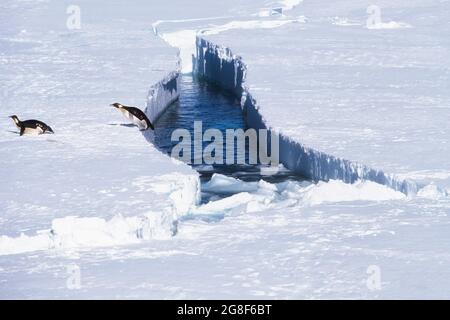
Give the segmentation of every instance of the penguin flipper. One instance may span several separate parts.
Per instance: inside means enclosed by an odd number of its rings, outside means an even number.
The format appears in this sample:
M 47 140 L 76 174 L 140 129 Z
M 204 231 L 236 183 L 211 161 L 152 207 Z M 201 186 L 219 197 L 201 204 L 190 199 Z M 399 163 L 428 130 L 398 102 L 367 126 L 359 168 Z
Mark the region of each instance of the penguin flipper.
M 22 126 L 20 129 L 20 136 L 22 136 L 23 135 L 25 131 L 25 127 Z

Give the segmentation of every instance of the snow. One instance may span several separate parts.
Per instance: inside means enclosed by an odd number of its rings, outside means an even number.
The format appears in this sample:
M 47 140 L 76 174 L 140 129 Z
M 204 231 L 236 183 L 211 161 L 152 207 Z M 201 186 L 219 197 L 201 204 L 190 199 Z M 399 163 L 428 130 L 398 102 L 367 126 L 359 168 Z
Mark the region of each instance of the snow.
M 52 249 L 30 252 L 26 255 L 5 255 L 0 257 L 3 269 L 2 277 L 7 297 L 143 298 L 231 298 L 237 295 L 244 298 L 437 298 L 448 297 L 449 273 L 448 237 L 450 229 L 448 214 L 450 203 L 447 197 L 436 206 L 435 200 L 417 197 L 408 199 L 403 194 L 371 182 L 360 182 L 354 185 L 334 181 L 330 183 L 286 182 L 278 184 L 260 183 L 254 191 L 241 192 L 224 199 L 197 206 L 179 222 L 177 235 L 169 240 L 139 242 L 135 236 L 138 221 L 116 217 L 111 220 L 67 217 L 52 224 L 56 234 L 60 234 Z M 36 235 L 31 243 L 26 237 L 10 240 L 9 248 L 34 244 L 35 248 L 48 245 L 48 233 Z M 65 286 L 68 277 L 67 268 L 74 265 L 79 266 L 81 275 L 81 289 L 69 291 Z M 371 290 L 366 286 L 367 272 L 372 265 L 381 269 L 381 290 Z M 217 175 L 215 181 L 231 184 L 230 178 Z M 108 246 L 97 249 L 91 245 L 94 241 Z M 109 246 L 113 241 L 119 241 L 123 245 Z M 243 181 L 237 191 L 246 189 Z
M 316 184 L 309 182 L 300 183 L 291 181 L 274 184 L 269 183 L 262 180 L 258 182 L 245 182 L 231 177 L 227 177 L 219 174 L 214 174 L 210 182 L 201 187 L 203 191 L 210 192 L 214 191 L 233 194 L 230 196 L 219 200 L 211 201 L 192 210 L 192 214 L 210 214 L 237 211 L 241 213 L 246 213 L 264 211 L 269 209 L 278 210 L 281 208 L 292 206 L 308 207 L 315 206 L 327 203 L 334 203 L 368 201 L 379 202 L 393 200 L 405 200 L 406 196 L 402 193 L 382 185 L 368 181 L 361 181 L 351 184 L 347 184 L 341 181 L 320 182 Z M 430 190 L 423 190 L 420 196 L 430 198 Z M 431 194 L 435 195 L 435 189 Z
M 245 191 L 256 191 L 258 182 L 245 182 L 231 177 L 227 177 L 220 174 L 215 173 L 207 183 L 202 186 L 202 190 L 206 192 L 212 192 L 233 193 Z
M 327 183 L 321 182 L 311 190 L 307 190 L 304 197 L 306 202 L 310 205 L 315 205 L 327 202 L 346 202 L 366 200 L 369 201 L 383 201 L 403 199 L 406 198 L 404 194 L 400 192 L 392 190 L 392 189 L 370 181 L 363 182 L 359 181 L 353 184 L 346 184 L 341 181 L 332 180 Z
M 196 186 L 194 181 L 179 192 L 173 192 L 168 196 L 174 205 L 171 213 L 165 212 L 149 212 L 139 216 L 124 217 L 119 214 L 108 220 L 96 217 L 86 217 L 68 216 L 61 218 L 53 219 L 51 226 L 48 230 L 38 230 L 35 235 L 31 236 L 22 233 L 18 238 L 3 236 L 0 239 L 0 255 L 8 255 L 43 250 L 49 250 L 94 247 L 102 247 L 133 244 L 152 239 L 169 239 L 177 233 L 177 221 L 184 216 L 203 214 L 220 214 L 238 209 L 247 213 L 285 206 L 295 202 L 303 206 L 313 206 L 328 202 L 335 203 L 357 201 L 383 201 L 405 199 L 404 195 L 391 189 L 372 182 L 360 182 L 350 185 L 339 181 L 321 182 L 317 184 L 292 182 L 272 184 L 263 181 L 255 182 L 247 182 L 218 174 L 214 174 L 210 181 L 203 186 L 202 190 L 207 192 L 228 193 L 233 195 L 220 200 L 211 201 L 204 205 L 196 206 L 192 199 L 196 199 Z M 168 181 L 173 181 L 181 177 L 170 175 L 164 175 L 152 180 L 152 184 L 150 188 L 156 192 L 165 194 L 175 189 Z M 423 190 L 420 196 L 429 197 L 431 190 Z M 145 178 L 136 184 L 143 185 Z M 149 191 L 144 188 L 139 191 Z
M 244 203 L 246 204 L 252 201 L 262 202 L 262 210 L 267 209 L 269 204 L 276 206 L 282 206 L 283 200 L 291 204 L 294 200 L 303 207 L 314 206 L 329 202 L 333 203 L 363 201 L 376 201 L 405 200 L 406 196 L 402 193 L 376 183 L 369 181 L 358 181 L 352 184 L 348 184 L 341 181 L 333 180 L 326 182 L 320 182 L 316 184 L 308 182 L 301 183 L 289 181 L 276 184 L 271 184 L 262 180 L 258 182 L 245 182 L 231 177 L 227 177 L 219 174 L 214 174 L 210 182 L 202 186 L 202 190 L 209 192 L 213 191 L 227 193 L 235 193 L 231 196 L 220 200 L 210 202 L 196 209 L 195 212 L 202 211 L 206 211 L 210 212 L 227 210 L 226 204 L 233 208 Z M 430 186 L 421 190 L 420 196 L 425 197 L 437 194 L 436 188 L 429 190 Z
M 246 66 L 246 77 L 244 85 L 253 98 L 264 123 L 284 136 L 304 146 L 304 153 L 321 152 L 330 157 L 349 160 L 377 171 L 374 181 L 385 180 L 403 186 L 402 179 L 411 180 L 408 173 L 429 171 L 433 176 L 436 172 L 450 172 L 450 163 L 448 159 L 448 112 L 450 104 L 448 68 L 449 48 L 445 33 L 448 28 L 446 17 L 449 9 L 448 2 L 432 1 L 400 1 L 381 3 L 381 23 L 396 27 L 401 23 L 411 24 L 411 28 L 371 30 L 366 28 L 368 2 L 345 1 L 338 3 L 323 1 L 305 1 L 289 13 L 284 19 L 288 20 L 301 14 L 308 18 L 303 22 L 289 23 L 274 29 L 262 29 L 230 30 L 216 34 L 199 34 L 200 38 L 211 46 L 215 45 L 231 49 L 231 54 L 241 58 Z M 336 16 L 345 21 L 358 21 L 359 24 L 344 25 L 333 23 Z M 431 177 L 414 182 L 421 187 L 433 181 Z M 447 180 L 434 182 L 444 189 L 449 185 Z M 380 171 L 386 176 L 379 180 Z M 436 34 L 436 26 L 443 29 Z M 391 18 L 399 23 L 390 23 Z
M 171 87 L 169 82 L 178 77 L 179 61 L 175 49 L 169 47 L 160 39 L 144 28 L 151 28 L 151 22 L 143 20 L 135 23 L 132 29 L 127 27 L 128 21 L 119 21 L 117 15 L 110 17 L 116 23 L 107 27 L 104 21 L 90 21 L 89 16 L 82 15 L 82 29 L 74 31 L 67 29 L 59 20 L 65 22 L 65 4 L 60 2 L 28 3 L 9 1 L 2 5 L 10 15 L 25 19 L 3 21 L 1 39 L 2 55 L 1 66 L 3 99 L 0 117 L 3 128 L 9 128 L 0 132 L 1 167 L 0 172 L 2 179 L 0 209 L 0 255 L 58 248 L 109 246 L 143 242 L 150 239 L 167 239 L 176 234 L 176 221 L 199 201 L 200 184 L 197 173 L 190 168 L 170 159 L 151 144 L 152 132 L 143 134 L 135 127 L 130 127 L 126 119 L 108 104 L 116 101 L 149 109 L 148 114 L 153 121 L 177 96 L 176 85 Z M 19 137 L 9 115 L 16 114 L 22 119 L 36 118 L 44 121 L 55 130 L 56 135 L 28 136 Z M 96 11 L 96 4 L 81 3 L 84 12 Z M 42 25 L 45 20 L 50 26 Z
M 407 28 L 411 28 L 412 26 L 406 23 L 391 21 L 390 22 L 384 23 L 378 23 L 368 26 L 368 29 L 390 29 Z
M 0 5 L 0 84 L 2 97 L 0 143 L 0 299 L 35 298 L 130 298 L 206 299 L 235 298 L 263 299 L 322 298 L 392 299 L 397 298 L 450 298 L 450 200 L 450 166 L 448 158 L 448 40 L 448 1 L 380 1 L 382 23 L 410 24 L 411 28 L 373 29 L 366 28 L 366 1 L 258 1 L 198 2 L 194 7 L 185 1 L 112 1 L 78 1 L 83 17 L 79 31 L 66 29 L 68 1 L 29 1 L 7 0 Z M 126 121 L 109 104 L 115 101 L 146 108 L 153 120 L 177 93 L 165 89 L 180 71 L 189 73 L 196 35 L 201 35 L 241 56 L 248 68 L 246 82 L 268 125 L 309 147 L 384 170 L 423 185 L 416 195 L 406 195 L 372 181 L 284 182 L 280 183 L 246 182 L 216 174 L 203 190 L 226 193 L 230 196 L 200 205 L 198 175 L 191 168 L 160 153 L 152 144 L 152 136 L 125 125 Z M 8 116 L 15 113 L 24 118 L 38 118 L 51 125 L 57 134 L 34 137 L 18 137 Z M 285 7 L 283 17 L 257 17 L 263 8 Z M 380 270 L 380 286 L 374 289 L 367 286 L 369 270 Z M 80 288 L 68 286 L 74 266 L 80 270 Z
M 16 238 L 4 236 L 0 237 L 0 255 L 8 255 L 35 251 L 40 250 L 57 250 L 62 249 L 103 247 L 132 244 L 138 243 L 144 240 L 157 239 L 168 239 L 176 234 L 176 217 L 172 217 L 166 213 L 154 212 L 150 212 L 141 216 L 124 218 L 120 215 L 114 216 L 109 221 L 102 218 L 92 217 L 87 217 L 83 218 L 72 216 L 68 216 L 63 218 L 53 219 L 50 230 L 40 230 L 33 236 L 29 236 L 22 234 Z
M 247 68 L 241 57 L 234 55 L 229 48 L 215 44 L 198 36 L 196 41 L 197 45 L 197 52 L 195 60 L 195 74 L 235 94 L 241 101 L 241 107 L 248 126 L 254 129 L 270 129 L 273 136 L 278 137 L 279 143 L 274 153 L 278 155 L 277 160 L 289 169 L 309 179 L 326 181 L 338 179 L 348 183 L 353 183 L 358 180 L 368 180 L 376 182 L 407 194 L 417 193 L 418 185 L 414 182 L 407 179 L 402 179 L 392 174 L 387 174 L 380 170 L 375 169 L 359 163 L 342 158 L 308 147 L 284 134 L 279 130 L 270 127 L 270 122 L 265 118 L 260 110 L 263 110 L 245 84 Z
M 189 29 L 170 32 L 164 32 L 158 31 L 160 27 L 163 23 L 167 23 L 172 21 L 159 21 L 153 25 L 156 34 L 160 35 L 162 39 L 172 46 L 180 49 L 180 56 L 183 62 L 182 73 L 191 73 L 193 68 L 192 63 L 192 56 L 195 51 L 195 43 L 198 30 L 193 30 Z M 201 29 L 201 34 L 209 34 L 207 35 L 217 34 L 228 30 L 239 29 L 256 29 L 254 28 L 269 29 L 279 27 L 286 24 L 291 23 L 298 20 L 267 20 L 263 21 L 259 20 L 242 20 L 238 21 L 232 21 L 219 25 L 207 26 L 206 29 Z M 219 17 L 212 20 L 222 20 L 227 18 Z M 178 23 L 186 22 L 182 20 L 178 21 L 176 22 Z M 212 19 L 205 19 L 208 21 Z
M 418 197 L 429 198 L 427 199 L 437 200 L 445 198 L 445 197 L 449 196 L 448 191 L 440 189 L 440 188 L 433 184 L 430 184 L 420 189 L 417 195 Z

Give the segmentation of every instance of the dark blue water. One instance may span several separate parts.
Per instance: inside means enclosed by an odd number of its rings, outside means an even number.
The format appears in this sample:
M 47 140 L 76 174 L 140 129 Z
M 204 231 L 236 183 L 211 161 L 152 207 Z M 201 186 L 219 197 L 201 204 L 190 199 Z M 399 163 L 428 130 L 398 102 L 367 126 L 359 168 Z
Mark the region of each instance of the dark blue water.
M 218 129 L 223 133 L 225 142 L 225 129 L 247 129 L 245 121 L 238 100 L 230 94 L 225 93 L 215 86 L 205 82 L 194 80 L 191 76 L 183 75 L 181 83 L 181 90 L 179 100 L 172 104 L 155 123 L 154 142 L 157 147 L 164 152 L 170 155 L 174 146 L 180 141 L 171 141 L 172 132 L 180 128 L 189 130 L 193 141 L 194 138 L 194 121 L 201 121 L 203 134 L 207 129 Z M 192 140 L 191 147 L 190 164 L 197 170 L 206 174 L 207 171 L 237 170 L 239 168 L 252 166 L 236 166 L 233 170 L 230 166 L 218 165 L 209 166 L 202 162 L 202 164 L 194 164 L 194 145 Z M 205 141 L 202 149 L 211 142 Z M 235 156 L 238 151 L 235 147 Z M 240 158 L 246 155 L 238 155 Z
M 155 122 L 154 138 L 153 142 L 158 149 L 170 156 L 173 148 L 180 141 L 171 141 L 172 132 L 177 129 L 182 128 L 188 130 L 194 138 L 194 121 L 202 121 L 202 126 L 203 132 L 208 129 L 218 129 L 222 131 L 225 143 L 225 129 L 247 129 L 246 122 L 240 107 L 240 102 L 231 94 L 225 92 L 216 86 L 200 80 L 193 79 L 193 77 L 184 75 L 181 82 L 180 99 L 171 105 L 161 117 Z M 218 173 L 237 178 L 246 181 L 258 181 L 262 179 L 268 182 L 275 183 L 288 180 L 304 180 L 302 177 L 298 176 L 287 170 L 282 170 L 274 175 L 261 175 L 260 171 L 261 165 L 248 165 L 248 148 L 244 154 L 239 154 L 235 143 L 235 157 L 245 157 L 246 160 L 245 165 L 218 165 L 194 164 L 193 145 L 192 148 L 190 165 L 200 173 L 201 181 L 206 183 L 214 173 Z M 204 142 L 204 146 L 208 145 L 211 142 Z

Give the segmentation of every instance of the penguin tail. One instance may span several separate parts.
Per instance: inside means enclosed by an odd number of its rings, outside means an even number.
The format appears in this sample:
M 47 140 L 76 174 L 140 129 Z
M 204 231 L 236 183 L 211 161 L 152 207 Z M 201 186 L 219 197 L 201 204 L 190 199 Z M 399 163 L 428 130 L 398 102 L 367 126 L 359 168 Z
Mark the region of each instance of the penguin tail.
M 148 128 L 146 129 L 151 128 L 149 129 L 154 130 L 154 127 L 152 123 L 147 119 L 147 122 L 146 120 Z

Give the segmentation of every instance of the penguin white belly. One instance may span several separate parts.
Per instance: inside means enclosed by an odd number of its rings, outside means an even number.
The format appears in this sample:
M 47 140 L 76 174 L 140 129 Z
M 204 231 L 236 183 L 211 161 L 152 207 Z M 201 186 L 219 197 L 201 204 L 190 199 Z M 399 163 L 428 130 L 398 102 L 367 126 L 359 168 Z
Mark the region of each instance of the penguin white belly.
M 35 128 L 30 128 L 26 127 L 23 132 L 23 134 L 30 135 L 38 135 L 43 134 L 43 132 L 42 128 L 39 127 Z
M 146 130 L 148 128 L 147 124 L 145 120 L 141 120 L 137 119 L 138 122 L 136 123 L 140 130 Z
M 120 110 L 126 118 L 130 120 L 133 124 L 137 125 L 139 129 L 147 129 L 147 124 L 145 120 L 141 120 L 126 110 L 122 109 Z
M 133 121 L 132 118 L 132 116 L 127 110 L 123 109 L 119 109 L 119 110 L 124 116 L 126 118 L 131 121 Z

